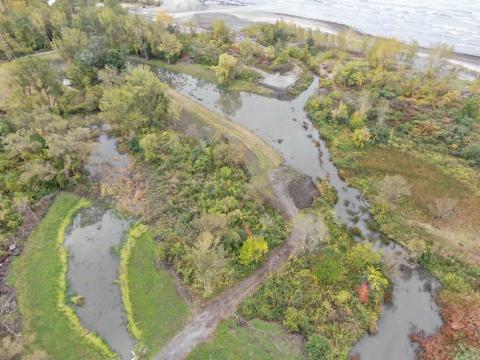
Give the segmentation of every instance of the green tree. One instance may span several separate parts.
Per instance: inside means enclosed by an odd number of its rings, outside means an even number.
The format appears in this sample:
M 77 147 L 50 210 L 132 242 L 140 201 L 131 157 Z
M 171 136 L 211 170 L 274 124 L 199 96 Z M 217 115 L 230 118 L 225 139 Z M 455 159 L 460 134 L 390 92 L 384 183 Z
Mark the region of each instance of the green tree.
M 213 43 L 218 46 L 222 46 L 223 45 L 231 42 L 231 35 L 230 31 L 226 25 L 225 24 L 223 20 L 215 20 L 212 24 L 210 34 L 210 38 Z
M 452 57 L 453 48 L 451 46 L 444 44 L 437 44 L 429 50 L 429 54 L 427 64 L 427 70 L 430 75 L 437 75 L 446 69 L 446 67 L 448 64 L 448 59 Z
M 168 87 L 160 81 L 156 75 L 147 67 L 140 66 L 135 68 L 126 76 L 124 84 L 118 87 L 105 89 L 103 96 L 100 102 L 100 107 L 107 119 L 117 126 L 125 134 L 147 128 L 163 127 L 171 117 L 171 102 L 166 93 Z
M 58 106 L 58 102 L 64 91 L 61 85 L 59 73 L 51 66 L 49 62 L 38 57 L 28 57 L 17 61 L 10 71 L 10 84 L 12 88 L 12 92 L 9 100 L 12 107 L 19 109 L 31 110 L 37 106 L 45 106 L 52 110 L 56 110 Z
M 182 43 L 179 41 L 175 35 L 168 32 L 164 32 L 160 37 L 160 43 L 156 46 L 155 50 L 154 55 L 160 56 L 166 60 L 167 62 L 172 63 L 176 61 L 179 57 L 182 51 L 183 47 Z
M 372 67 L 391 68 L 395 65 L 398 58 L 401 53 L 403 46 L 401 43 L 394 39 L 377 38 L 372 47 L 368 50 L 367 54 L 367 58 L 369 62 Z
M 249 65 L 253 64 L 255 61 L 255 56 L 261 53 L 262 52 L 261 48 L 259 48 L 258 44 L 255 43 L 249 39 L 248 39 L 241 41 L 238 45 L 238 47 L 242 61 L 246 64 Z
M 351 122 L 352 126 L 355 128 L 360 128 L 364 126 L 365 125 L 366 117 L 363 113 L 357 111 L 352 115 Z
M 328 360 L 332 358 L 332 351 L 331 346 L 327 340 L 323 337 L 319 335 L 314 334 L 314 335 L 309 336 L 306 345 L 306 351 L 308 360 Z
M 77 54 L 78 53 L 87 49 L 89 42 L 87 34 L 76 28 L 66 28 L 62 33 L 61 39 L 57 39 L 54 41 L 54 45 L 59 51 L 61 56 L 66 60 L 70 62 L 73 62 Z
M 231 282 L 231 271 L 228 264 L 227 258 L 227 254 L 223 247 L 219 242 L 219 239 L 214 237 L 210 232 L 202 232 L 198 238 L 194 248 L 191 249 L 188 257 L 188 261 L 193 269 L 193 285 L 201 293 L 204 298 L 208 298 L 215 294 L 217 290 L 223 287 Z
M 228 85 L 234 77 L 237 63 L 237 59 L 234 57 L 225 53 L 219 56 L 219 61 L 217 66 L 213 66 L 212 69 L 214 70 L 219 83 L 223 85 Z
M 360 148 L 362 148 L 370 142 L 371 142 L 372 138 L 371 134 L 367 128 L 358 128 L 360 129 L 355 129 L 352 135 L 352 140 L 355 145 Z

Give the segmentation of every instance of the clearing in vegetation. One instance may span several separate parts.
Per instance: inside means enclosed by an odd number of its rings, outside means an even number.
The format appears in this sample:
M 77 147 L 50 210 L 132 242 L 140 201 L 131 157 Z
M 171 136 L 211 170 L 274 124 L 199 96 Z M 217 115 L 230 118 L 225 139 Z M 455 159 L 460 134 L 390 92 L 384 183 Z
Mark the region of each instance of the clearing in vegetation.
M 231 317 L 220 324 L 214 334 L 213 340 L 199 346 L 188 356 L 187 360 L 228 360 L 245 359 L 268 360 L 272 359 L 285 360 L 299 360 L 304 359 L 303 352 L 303 340 L 299 337 L 288 333 L 283 327 L 278 324 L 264 321 L 256 319 L 249 322 L 239 322 L 237 318 Z

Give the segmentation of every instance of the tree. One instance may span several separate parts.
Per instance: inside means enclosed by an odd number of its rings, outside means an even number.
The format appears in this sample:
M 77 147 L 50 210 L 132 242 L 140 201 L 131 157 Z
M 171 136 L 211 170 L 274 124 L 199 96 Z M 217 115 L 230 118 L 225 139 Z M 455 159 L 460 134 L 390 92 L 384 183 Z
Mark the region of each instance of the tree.
M 338 106 L 331 111 L 332 116 L 336 121 L 340 122 L 344 121 L 348 121 L 348 115 L 349 115 L 348 111 L 348 107 L 345 103 L 341 102 L 340 102 Z
M 39 184 L 53 181 L 55 185 L 62 187 L 69 183 L 74 183 L 81 175 L 81 170 L 87 154 L 87 143 L 90 139 L 90 132 L 88 128 L 77 127 L 59 116 L 43 111 L 34 111 L 23 114 L 19 114 L 11 120 L 17 131 L 6 135 L 3 142 L 6 158 L 17 161 L 17 170 L 22 184 L 37 188 Z
M 260 53 L 261 53 L 262 49 L 258 47 L 258 45 L 249 39 L 247 39 L 242 41 L 238 44 L 238 48 L 240 53 L 241 58 L 245 64 L 250 65 L 254 63 L 255 61 L 255 56 Z
M 353 61 L 338 69 L 335 75 L 335 80 L 338 84 L 353 87 L 362 86 L 365 82 L 367 78 L 366 76 L 367 68 L 366 63 L 359 61 Z
M 357 147 L 362 148 L 370 142 L 372 138 L 370 133 L 368 129 L 366 128 L 361 128 L 359 129 L 355 129 L 352 135 L 352 140 Z
M 63 89 L 60 83 L 60 77 L 58 72 L 51 66 L 49 62 L 38 57 L 29 57 L 18 60 L 12 68 L 10 74 L 10 83 L 13 91 L 10 97 L 10 100 L 14 107 L 27 110 L 31 110 L 37 106 L 45 106 L 52 110 L 56 110 L 59 99 L 63 93 Z
M 379 38 L 375 40 L 375 41 L 372 47 L 368 50 L 367 54 L 367 58 L 371 66 L 375 68 L 379 67 L 384 68 L 391 68 L 395 65 L 403 47 L 401 43 L 393 39 Z
M 429 54 L 427 62 L 427 67 L 429 74 L 434 75 L 438 75 L 441 71 L 445 70 L 448 63 L 448 59 L 452 57 L 453 47 L 445 44 L 437 44 L 429 50 Z
M 169 98 L 166 94 L 168 87 L 160 81 L 156 75 L 147 67 L 141 66 L 137 66 L 126 76 L 124 85 L 114 88 L 109 88 L 104 91 L 104 95 L 100 102 L 100 107 L 107 119 L 117 126 L 122 132 L 127 133 L 147 128 L 157 128 L 163 126 L 171 117 L 171 102 Z
M 332 353 L 331 346 L 327 340 L 323 337 L 314 333 L 313 335 L 309 336 L 306 345 L 306 351 L 308 360 L 328 360 L 332 358 Z
M 219 61 L 217 66 L 213 66 L 212 69 L 214 70 L 219 83 L 222 85 L 228 85 L 234 77 L 236 67 L 237 63 L 237 59 L 234 57 L 225 53 L 219 56 Z
M 388 99 L 382 98 L 378 101 L 376 108 L 377 117 L 377 121 L 378 125 L 383 126 L 385 123 L 386 117 L 390 110 L 390 102 Z
M 404 45 L 403 52 L 403 59 L 407 67 L 410 68 L 413 66 L 413 63 L 418 52 L 419 46 L 418 42 L 414 40 L 410 44 Z
M 366 117 L 363 113 L 357 111 L 352 115 L 351 122 L 352 126 L 355 128 L 360 128 L 364 126 L 365 125 Z
M 173 17 L 165 11 L 164 10 L 160 10 L 156 13 L 155 20 L 156 22 L 166 27 L 172 24 L 173 22 Z
M 166 60 L 170 63 L 175 62 L 179 57 L 182 51 L 183 47 L 182 43 L 179 41 L 175 35 L 168 32 L 164 32 L 160 37 L 160 43 L 155 47 L 154 55 L 160 56 Z
M 218 46 L 222 46 L 223 45 L 231 42 L 230 35 L 231 37 L 230 31 L 226 25 L 225 24 L 223 20 L 215 20 L 212 24 L 210 34 L 210 38 L 213 43 Z
M 306 312 L 302 309 L 297 309 L 294 307 L 288 307 L 285 312 L 284 318 L 283 320 L 283 324 L 289 331 L 294 332 L 305 332 L 309 324 L 309 320 Z
M 359 96 L 359 109 L 360 113 L 364 114 L 368 114 L 368 113 L 372 107 L 372 97 L 373 97 L 371 93 L 368 89 L 362 89 Z
M 268 252 L 268 244 L 266 240 L 262 237 L 256 236 L 251 236 L 247 238 L 247 239 L 241 247 L 239 256 L 241 264 L 248 265 L 255 264 L 261 261 L 266 253 Z
M 66 60 L 72 63 L 78 53 L 84 50 L 88 47 L 89 40 L 88 39 L 87 34 L 76 28 L 66 28 L 62 33 L 61 39 L 54 40 L 54 46 L 58 49 L 61 56 Z
M 368 283 L 371 295 L 372 300 L 378 307 L 382 303 L 383 299 L 384 290 L 388 287 L 388 280 L 384 276 L 381 271 L 380 271 L 375 267 L 370 265 L 368 268 L 368 276 L 367 274 Z
M 219 242 L 219 239 L 214 237 L 210 232 L 202 232 L 199 236 L 195 245 L 190 251 L 187 259 L 193 268 L 194 287 L 201 292 L 204 298 L 209 298 L 220 288 L 230 281 L 230 271 L 227 259 L 227 254 L 223 247 Z

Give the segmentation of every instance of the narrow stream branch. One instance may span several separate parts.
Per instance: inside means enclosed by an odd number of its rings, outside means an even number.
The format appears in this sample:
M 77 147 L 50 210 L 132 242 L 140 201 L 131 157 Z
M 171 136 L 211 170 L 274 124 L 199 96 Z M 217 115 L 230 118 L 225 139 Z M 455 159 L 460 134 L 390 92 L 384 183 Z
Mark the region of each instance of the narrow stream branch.
M 65 238 L 65 244 L 69 252 L 69 264 L 67 274 L 71 295 L 78 295 L 84 298 L 84 305 L 74 306 L 83 326 L 89 330 L 98 333 L 122 359 L 131 359 L 135 343 L 128 332 L 126 316 L 124 310 L 119 286 L 117 282 L 119 267 L 118 249 L 121 245 L 127 230 L 130 225 L 129 221 L 117 217 L 113 211 L 98 204 L 79 213 L 75 218 Z M 102 134 L 88 161 L 87 168 L 93 178 L 99 180 L 126 168 L 130 162 L 128 156 L 118 153 L 114 139 Z

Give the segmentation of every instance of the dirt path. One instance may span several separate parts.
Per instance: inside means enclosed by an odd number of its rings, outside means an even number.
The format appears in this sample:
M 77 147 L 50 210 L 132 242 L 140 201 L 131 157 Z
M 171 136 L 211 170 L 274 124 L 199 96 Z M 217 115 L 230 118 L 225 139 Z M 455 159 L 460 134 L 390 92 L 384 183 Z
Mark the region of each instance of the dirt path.
M 254 292 L 265 280 L 268 276 L 282 265 L 294 254 L 303 247 L 308 236 L 317 227 L 308 225 L 309 219 L 298 210 L 288 192 L 288 179 L 282 167 L 272 173 L 270 178 L 275 204 L 292 223 L 292 233 L 285 243 L 273 251 L 265 263 L 256 272 L 246 279 L 223 293 L 199 312 L 193 316 L 181 332 L 174 337 L 153 359 L 158 360 L 184 359 L 196 346 L 210 338 L 221 321 L 234 313 L 237 307 L 243 300 Z M 314 223 L 317 219 L 311 218 L 310 224 Z

